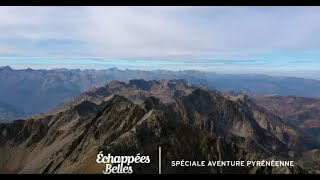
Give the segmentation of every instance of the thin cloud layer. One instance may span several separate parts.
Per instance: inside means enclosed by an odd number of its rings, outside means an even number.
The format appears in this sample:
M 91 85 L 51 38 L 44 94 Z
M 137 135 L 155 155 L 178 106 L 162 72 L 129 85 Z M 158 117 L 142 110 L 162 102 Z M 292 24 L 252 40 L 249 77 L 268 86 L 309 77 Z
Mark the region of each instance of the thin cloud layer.
M 80 55 L 93 56 L 99 56 L 109 58 L 141 58 L 172 59 L 176 58 L 185 59 L 233 59 L 254 58 L 267 54 L 296 51 L 307 52 L 317 52 L 320 48 L 320 37 L 317 33 L 320 29 L 320 7 L 315 7 L 0 7 L 0 53 L 4 54 L 19 53 L 31 54 L 66 55 L 76 56 Z

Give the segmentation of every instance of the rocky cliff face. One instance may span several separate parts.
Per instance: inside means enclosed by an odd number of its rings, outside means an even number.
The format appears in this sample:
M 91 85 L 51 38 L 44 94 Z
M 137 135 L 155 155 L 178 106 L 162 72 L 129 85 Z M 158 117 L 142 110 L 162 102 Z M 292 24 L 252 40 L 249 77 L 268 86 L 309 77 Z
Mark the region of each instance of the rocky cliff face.
M 116 155 L 135 155 L 139 153 L 146 155 L 150 155 L 151 163 L 147 165 L 143 164 L 133 166 L 135 173 L 158 173 L 158 147 L 162 146 L 162 173 L 305 173 L 314 172 L 302 169 L 298 166 L 291 168 L 268 168 L 222 167 L 171 167 L 169 163 L 173 160 L 251 160 L 260 160 L 264 158 L 287 159 L 293 159 L 298 157 L 301 151 L 319 148 L 307 136 L 284 122 L 279 118 L 244 98 L 226 97 L 218 91 L 194 88 L 181 81 L 149 81 L 137 80 L 127 84 L 119 82 L 112 82 L 106 86 L 84 94 L 75 99 L 72 103 L 52 113 L 34 117 L 25 121 L 18 121 L 0 125 L 0 173 L 101 173 L 104 168 L 95 162 L 97 154 L 100 150 Z

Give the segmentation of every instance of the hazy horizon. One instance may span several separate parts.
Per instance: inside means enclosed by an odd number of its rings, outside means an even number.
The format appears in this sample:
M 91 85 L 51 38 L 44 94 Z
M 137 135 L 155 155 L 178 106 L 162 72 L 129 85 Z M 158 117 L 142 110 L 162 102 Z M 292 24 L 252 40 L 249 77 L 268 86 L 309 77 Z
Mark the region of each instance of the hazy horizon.
M 103 61 L 99 62 L 99 60 L 95 58 L 89 58 L 85 61 L 79 61 L 83 63 L 76 64 L 71 62 L 79 62 L 77 58 L 72 60 L 67 61 L 62 58 L 58 61 L 50 61 L 50 64 L 41 63 L 37 64 L 33 59 L 32 63 L 27 61 L 24 63 L 19 62 L 15 63 L 8 64 L 4 64 L 0 62 L 0 68 L 7 66 L 15 70 L 21 70 L 31 68 L 29 69 L 40 70 L 65 69 L 73 70 L 77 69 L 84 70 L 94 69 L 95 70 L 104 70 L 112 68 L 116 68 L 120 70 L 124 70 L 128 69 L 131 70 L 154 71 L 160 70 L 171 71 L 175 72 L 180 71 L 194 70 L 194 71 L 214 73 L 220 74 L 241 75 L 264 75 L 276 77 L 293 77 L 320 80 L 320 73 L 317 71 L 307 71 L 309 72 L 301 71 L 290 71 L 279 73 L 271 71 L 265 71 L 265 69 L 261 69 L 256 71 L 242 71 L 238 69 L 234 66 L 227 65 L 220 62 L 207 62 L 202 64 L 182 61 L 153 61 L 152 65 L 145 60 L 134 60 L 133 62 L 130 60 L 113 60 Z M 232 70 L 219 69 L 219 67 L 228 67 L 229 69 L 236 68 Z M 198 68 L 194 68 L 194 65 L 202 65 Z

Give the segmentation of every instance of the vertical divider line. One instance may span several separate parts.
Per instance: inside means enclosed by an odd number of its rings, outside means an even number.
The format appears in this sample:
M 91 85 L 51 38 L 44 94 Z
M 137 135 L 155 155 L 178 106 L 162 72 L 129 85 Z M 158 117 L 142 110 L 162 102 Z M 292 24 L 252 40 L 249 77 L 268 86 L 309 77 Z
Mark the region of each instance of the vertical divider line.
M 161 147 L 159 147 L 159 174 L 161 174 Z

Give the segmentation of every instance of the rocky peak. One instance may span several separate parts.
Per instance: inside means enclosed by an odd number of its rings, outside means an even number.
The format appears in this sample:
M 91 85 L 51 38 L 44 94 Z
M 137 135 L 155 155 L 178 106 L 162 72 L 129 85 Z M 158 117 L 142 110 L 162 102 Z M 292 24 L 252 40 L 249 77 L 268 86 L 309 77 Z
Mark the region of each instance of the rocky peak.
M 99 108 L 99 106 L 92 102 L 86 100 L 84 101 L 83 101 L 75 105 L 72 109 L 73 110 L 77 112 L 80 116 L 84 116 L 97 111 Z
M 0 71 L 7 72 L 9 72 L 13 70 L 10 66 L 2 66 L 1 68 L 0 66 Z
M 158 109 L 162 103 L 158 98 L 151 96 L 152 97 L 148 97 L 144 102 L 143 104 L 142 102 L 142 107 L 147 110 L 150 111 L 152 109 Z
M 142 79 L 133 79 L 135 80 L 130 80 L 129 83 L 129 85 L 133 86 L 133 87 L 141 89 L 146 91 L 150 90 L 150 89 L 154 83 L 153 81 L 146 81 Z
M 107 85 L 107 87 L 114 88 L 125 86 L 126 84 L 123 82 L 115 80 L 110 81 Z

